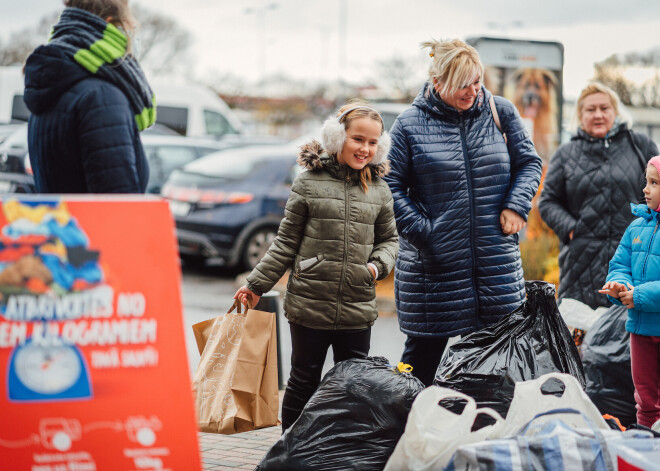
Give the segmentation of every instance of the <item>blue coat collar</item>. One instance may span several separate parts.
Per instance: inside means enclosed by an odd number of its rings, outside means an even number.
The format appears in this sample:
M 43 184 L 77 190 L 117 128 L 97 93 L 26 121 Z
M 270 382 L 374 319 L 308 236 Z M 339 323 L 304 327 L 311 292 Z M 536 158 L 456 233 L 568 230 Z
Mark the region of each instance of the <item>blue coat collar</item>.
M 652 210 L 645 204 L 637 204 L 631 203 L 631 210 L 633 215 L 637 217 L 641 217 L 647 220 L 655 220 L 660 222 L 660 212 Z

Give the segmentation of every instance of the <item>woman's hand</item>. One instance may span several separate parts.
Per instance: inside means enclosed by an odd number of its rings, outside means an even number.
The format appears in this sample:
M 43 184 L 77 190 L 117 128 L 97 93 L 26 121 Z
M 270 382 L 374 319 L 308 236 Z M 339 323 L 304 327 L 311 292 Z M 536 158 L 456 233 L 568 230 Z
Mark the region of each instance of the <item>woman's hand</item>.
M 610 281 L 605 284 L 598 292 L 602 294 L 605 294 L 618 299 L 620 298 L 621 293 L 626 291 L 626 286 L 621 283 Z
M 525 220 L 518 214 L 514 211 L 509 209 L 505 209 L 501 211 L 500 220 L 501 226 L 503 232 L 508 235 L 511 235 L 519 232 L 526 224 Z
M 371 274 L 374 281 L 376 280 L 376 274 L 374 268 L 370 266 L 368 266 L 369 271 Z
M 253 308 L 259 303 L 260 297 L 250 290 L 244 285 L 235 293 L 234 298 L 240 302 L 248 308 Z

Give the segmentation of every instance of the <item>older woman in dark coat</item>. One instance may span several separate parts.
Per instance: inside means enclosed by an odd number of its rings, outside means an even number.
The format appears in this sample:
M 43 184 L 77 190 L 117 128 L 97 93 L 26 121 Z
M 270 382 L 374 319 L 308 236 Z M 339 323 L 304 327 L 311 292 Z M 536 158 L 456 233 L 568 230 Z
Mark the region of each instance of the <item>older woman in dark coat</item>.
M 395 275 L 395 294 L 400 328 L 408 336 L 402 361 L 413 365 L 413 373 L 427 385 L 431 384 L 449 337 L 469 333 L 495 323 L 518 307 L 526 296 L 517 234 L 524 226 L 541 177 L 541 161 L 515 107 L 507 99 L 496 97 L 491 105 L 491 93 L 482 86 L 483 68 L 476 50 L 459 40 L 423 43 L 431 49 L 430 77 L 409 109 L 399 116 L 392 129 L 391 172 L 386 178 L 392 191 L 400 245 Z M 494 119 L 493 110 L 497 110 L 502 128 L 500 132 Z
M 648 160 L 659 153 L 657 147 L 647 136 L 632 131 L 619 113 L 619 99 L 613 90 L 599 83 L 592 83 L 582 91 L 577 103 L 577 113 L 580 127 L 569 143 L 560 146 L 551 160 L 539 202 L 539 208 L 542 218 L 560 239 L 560 272 L 559 299 L 568 298 L 577 299 L 593 308 L 612 305 L 607 298 L 597 292 L 605 283 L 609 263 L 625 230 L 633 219 L 629 203 L 641 199 L 644 174 Z

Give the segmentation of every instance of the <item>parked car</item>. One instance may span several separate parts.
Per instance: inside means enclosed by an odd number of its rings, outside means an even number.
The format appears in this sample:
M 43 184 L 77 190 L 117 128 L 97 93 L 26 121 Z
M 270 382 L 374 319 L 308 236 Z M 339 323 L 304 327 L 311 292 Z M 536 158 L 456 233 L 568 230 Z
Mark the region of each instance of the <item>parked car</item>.
M 241 134 L 241 123 L 228 106 L 217 94 L 207 87 L 189 82 L 182 82 L 168 78 L 155 78 L 149 82 L 155 92 L 157 108 L 156 122 L 164 125 L 174 130 L 181 135 L 196 137 L 212 137 L 219 139 L 232 135 Z
M 374 108 L 380 113 L 384 123 L 384 128 L 389 131 L 399 114 L 411 106 L 410 104 L 390 102 L 378 102 L 373 104 Z
M 35 193 L 34 178 L 29 171 L 29 162 L 27 140 L 27 122 L 13 127 L 13 131 L 0 143 L 0 193 Z
M 147 187 L 147 193 L 160 193 L 162 186 L 173 170 L 203 156 L 218 151 L 228 146 L 218 141 L 207 139 L 186 138 L 181 136 L 157 134 L 142 134 L 141 139 L 149 165 L 149 179 Z
M 27 123 L 23 123 L 14 129 L 3 141 L 0 145 L 0 172 L 7 173 L 25 173 L 25 160 L 28 153 L 27 136 Z
M 214 139 L 196 138 L 189 138 L 181 136 L 164 126 L 160 125 L 155 125 L 142 133 L 141 138 L 150 168 L 150 173 L 147 192 L 152 193 L 159 193 L 164 182 L 173 170 L 207 154 L 223 149 L 244 145 L 248 142 L 265 145 L 275 142 L 283 142 L 277 138 L 263 137 L 244 138 L 219 141 Z M 36 193 L 27 147 L 27 125 L 25 124 L 8 137 L 0 146 L 0 193 Z
M 0 123 L 0 145 L 12 134 L 26 123 L 18 121 L 14 121 L 16 122 Z
M 162 195 L 168 199 L 176 224 L 177 236 L 180 254 L 184 260 L 251 269 L 261 260 L 274 239 L 280 222 L 284 215 L 284 209 L 295 176 L 302 170 L 296 163 L 297 150 L 294 144 L 263 146 L 250 146 L 223 150 L 203 157 L 173 172 L 163 188 Z

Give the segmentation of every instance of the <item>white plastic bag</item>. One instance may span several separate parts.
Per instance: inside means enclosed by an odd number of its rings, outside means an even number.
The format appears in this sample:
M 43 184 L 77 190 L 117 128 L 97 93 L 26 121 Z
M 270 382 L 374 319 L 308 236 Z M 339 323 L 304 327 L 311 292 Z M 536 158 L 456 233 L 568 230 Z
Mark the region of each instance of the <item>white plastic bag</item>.
M 513 436 L 537 415 L 551 410 L 569 408 L 579 411 L 590 420 L 596 428 L 609 430 L 608 426 L 596 407 L 581 387 L 577 380 L 572 375 L 561 373 L 548 373 L 534 380 L 515 383 L 514 396 L 504 426 L 500 431 L 502 437 Z M 573 428 L 584 428 L 586 424 L 579 414 L 564 414 L 552 416 L 553 419 L 560 419 L 567 425 Z M 556 379 L 565 386 L 562 396 L 558 397 L 552 394 L 543 394 L 542 388 L 546 381 Z
M 442 470 L 446 465 L 457 448 L 462 445 L 482 441 L 502 434 L 498 432 L 504 426 L 504 420 L 497 412 L 490 408 L 477 409 L 475 400 L 463 393 L 436 386 L 430 386 L 420 393 L 413 403 L 404 432 L 383 471 L 421 471 Z M 468 402 L 459 416 L 440 405 L 440 401 L 449 398 L 461 398 Z M 479 414 L 485 414 L 493 418 L 495 422 L 476 431 L 470 431 Z
M 606 307 L 599 307 L 595 310 L 578 300 L 570 298 L 565 298 L 558 304 L 558 308 L 562 317 L 569 328 L 576 328 L 584 331 L 588 331 L 596 320 L 609 309 Z

